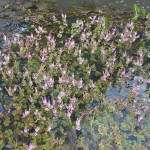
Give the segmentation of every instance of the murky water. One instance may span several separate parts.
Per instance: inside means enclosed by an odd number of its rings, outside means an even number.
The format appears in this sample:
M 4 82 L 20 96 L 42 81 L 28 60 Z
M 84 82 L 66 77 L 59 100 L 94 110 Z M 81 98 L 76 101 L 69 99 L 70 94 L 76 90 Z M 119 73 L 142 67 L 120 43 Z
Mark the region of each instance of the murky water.
M 85 6 L 86 8 L 87 4 L 91 9 L 99 8 L 104 5 L 107 5 L 118 8 L 122 7 L 126 7 L 132 9 L 134 4 L 136 3 L 138 5 L 142 8 L 143 8 L 149 11 L 150 13 L 150 0 L 63 0 L 59 1 L 61 0 L 56 0 L 56 1 L 58 8 L 62 9 L 63 10 L 68 10 L 73 6 Z

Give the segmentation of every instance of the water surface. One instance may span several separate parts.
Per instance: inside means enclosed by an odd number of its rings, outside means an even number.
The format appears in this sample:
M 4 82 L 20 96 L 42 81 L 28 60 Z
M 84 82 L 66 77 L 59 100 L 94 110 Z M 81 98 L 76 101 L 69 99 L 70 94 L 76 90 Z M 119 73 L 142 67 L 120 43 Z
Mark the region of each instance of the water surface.
M 99 7 L 99 8 L 103 6 L 103 5 L 107 5 L 118 8 L 118 9 L 121 8 L 128 7 L 126 8 L 132 9 L 134 4 L 136 3 L 138 5 L 142 8 L 143 8 L 149 11 L 150 13 L 150 0 L 63 0 L 59 1 L 61 0 L 56 0 L 57 5 L 59 9 L 65 10 L 69 10 L 72 6 L 89 6 L 90 9 L 94 8 L 94 9 Z

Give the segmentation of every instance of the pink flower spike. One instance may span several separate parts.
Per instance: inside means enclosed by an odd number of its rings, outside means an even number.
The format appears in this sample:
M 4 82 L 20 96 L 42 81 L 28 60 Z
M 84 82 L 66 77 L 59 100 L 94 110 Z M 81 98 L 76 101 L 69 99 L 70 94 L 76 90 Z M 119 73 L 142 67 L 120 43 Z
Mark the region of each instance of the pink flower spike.
M 53 87 L 54 83 L 54 80 L 51 76 L 47 82 L 46 80 L 46 82 L 48 86 L 49 87 Z
M 138 122 L 141 122 L 144 118 L 143 114 L 142 117 L 141 115 L 138 119 Z
M 59 77 L 59 83 L 62 83 L 63 81 L 62 77 Z
M 91 83 L 89 87 L 91 88 L 95 88 L 96 84 L 95 86 L 95 82 L 94 84 L 92 79 L 91 82 Z
M 78 81 L 77 86 L 80 90 L 83 86 L 83 82 L 82 78 Z
M 52 106 L 55 106 L 55 100 L 52 101 Z
M 3 40 L 6 41 L 8 39 L 6 35 L 3 33 L 2 36 L 3 36 Z
M 63 102 L 59 105 L 60 110 L 61 109 L 62 109 L 64 105 Z
M 4 55 L 4 58 L 6 62 L 9 62 L 10 58 L 10 56 L 8 55 Z
M 10 77 L 11 76 L 13 72 L 13 68 L 9 68 L 7 69 L 7 73 Z
M 55 15 L 53 15 L 52 18 L 53 21 L 56 21 L 57 19 Z
M 23 114 L 22 118 L 24 118 L 30 114 L 30 108 L 29 110 L 25 110 L 25 112 Z
M 82 32 L 80 36 L 80 39 L 81 41 L 85 41 L 86 40 L 86 36 L 84 32 Z
M 30 77 L 29 84 L 32 88 L 33 83 Z
M 111 38 L 111 34 L 110 33 L 106 33 L 108 34 L 104 35 L 104 39 L 105 41 L 109 41 Z
M 35 101 L 33 99 L 30 95 L 29 101 L 32 103 Z
M 23 132 L 26 133 L 28 132 L 28 129 L 25 127 Z
M 29 75 L 29 72 L 27 68 L 25 68 L 24 78 L 25 77 Z
M 74 104 L 76 103 L 78 99 L 75 97 L 71 98 L 70 99 L 71 103 L 75 103 Z
M 45 62 L 47 58 L 46 56 L 41 56 L 43 57 L 40 57 L 41 62 Z
M 35 148 L 35 146 L 34 145 L 30 143 L 29 147 L 28 145 L 28 150 L 31 150 Z
M 81 125 L 80 124 L 82 117 L 82 116 L 78 118 L 77 117 L 76 124 L 76 130 L 81 130 Z
M 134 27 L 133 22 L 128 22 L 127 25 L 128 28 L 133 29 Z
M 61 55 L 63 51 L 63 49 L 61 48 L 57 51 L 59 51 L 59 55 Z
M 41 34 L 45 32 L 41 26 L 39 26 L 37 30 L 37 28 L 35 28 L 35 32 L 38 34 Z
M 40 129 L 38 126 L 35 130 L 35 132 L 38 132 Z
M 40 112 L 36 109 L 34 113 L 34 115 L 36 115 L 41 116 L 41 112 Z
M 78 59 L 80 65 L 84 62 L 84 58 L 80 57 Z
M 52 70 L 55 66 L 55 64 L 54 63 L 50 64 L 49 65 L 49 66 Z
M 32 43 L 34 40 L 35 39 L 32 33 L 31 32 L 30 36 L 28 36 L 30 42 Z
M 1 59 L 0 61 L 0 71 L 2 71 L 3 70 L 2 65 L 3 65 L 3 61 Z
M 57 114 L 57 110 L 54 106 L 53 110 L 53 114 L 56 115 Z
M 61 103 L 62 101 L 61 96 L 59 94 L 58 97 L 58 101 L 56 102 Z
M 70 117 L 72 113 L 72 111 L 70 110 L 68 110 L 67 113 L 68 118 L 70 118 Z
M 48 132 L 50 132 L 52 128 L 51 125 L 49 125 L 47 131 Z
M 133 57 L 132 56 L 130 57 L 128 56 L 126 60 L 126 64 L 128 64 L 132 61 Z
M 69 110 L 74 110 L 74 108 L 71 102 L 69 105 L 70 106 L 65 107 Z
M 141 84 L 145 81 L 144 80 L 142 76 L 139 80 L 138 78 L 138 83 Z
M 44 105 L 47 105 L 47 100 L 45 95 L 42 99 Z
M 64 75 L 66 74 L 66 70 L 62 70 L 61 72 L 63 76 Z
M 52 37 L 52 36 L 50 32 L 48 36 L 46 36 L 46 37 L 49 42 L 51 41 Z
M 123 54 L 123 57 L 126 57 L 127 55 L 126 50 Z
M 73 49 L 75 46 L 75 41 L 71 38 L 65 42 L 65 45 L 69 51 Z
M 139 86 L 133 86 L 131 90 L 132 94 L 136 96 L 139 94 L 139 90 L 140 90 Z
M 102 48 L 101 53 L 103 60 L 105 57 L 105 50 L 103 46 Z
M 72 81 L 72 85 L 75 85 L 73 86 L 77 85 L 77 82 L 74 78 Z
M 44 32 L 43 28 L 40 26 L 39 25 L 38 29 L 40 32 Z
M 63 14 L 62 12 L 61 17 L 62 15 L 62 20 L 65 25 L 67 25 L 66 22 L 67 22 L 66 19 L 66 14 Z

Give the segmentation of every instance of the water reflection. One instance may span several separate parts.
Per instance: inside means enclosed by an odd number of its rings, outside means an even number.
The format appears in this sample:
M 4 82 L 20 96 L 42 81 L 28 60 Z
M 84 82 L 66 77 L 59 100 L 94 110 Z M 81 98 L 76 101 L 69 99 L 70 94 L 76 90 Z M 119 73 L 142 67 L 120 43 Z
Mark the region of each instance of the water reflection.
M 150 13 L 150 0 L 63 0 L 59 1 L 61 0 L 56 0 L 57 5 L 59 9 L 65 10 L 69 10 L 72 6 L 85 6 L 89 5 L 91 9 L 92 7 L 92 6 L 96 8 L 100 7 L 104 5 L 108 5 L 110 6 L 119 8 L 120 7 L 126 7 L 131 9 L 133 8 L 133 4 L 135 4 L 135 3 L 140 6 L 140 7 L 145 9 L 149 11 Z

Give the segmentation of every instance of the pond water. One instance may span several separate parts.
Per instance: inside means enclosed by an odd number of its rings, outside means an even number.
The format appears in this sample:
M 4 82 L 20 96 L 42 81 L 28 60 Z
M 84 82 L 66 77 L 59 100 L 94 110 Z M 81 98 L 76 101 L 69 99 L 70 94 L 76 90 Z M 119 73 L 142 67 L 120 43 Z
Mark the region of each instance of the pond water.
M 142 143 L 143 146 L 148 144 L 146 144 L 149 139 L 149 137 L 145 136 L 145 131 L 149 128 L 148 126 L 150 111 L 147 111 L 143 120 L 143 121 L 138 124 L 137 125 L 136 120 L 137 119 L 132 116 L 131 111 L 132 107 L 126 106 L 125 110 L 116 112 L 115 111 L 110 114 L 104 112 L 104 114 L 98 114 L 102 116 L 100 117 L 96 117 L 96 115 L 91 117 L 92 125 L 90 126 L 89 122 L 85 121 L 82 125 L 82 129 L 81 130 L 83 137 L 84 140 L 82 141 L 85 145 L 85 147 L 87 146 L 89 150 L 97 150 L 101 147 L 108 149 L 114 150 L 117 148 L 113 145 L 113 141 L 114 143 L 112 136 L 108 133 L 115 132 L 118 134 L 118 142 L 119 140 L 119 135 L 123 139 L 122 143 L 124 148 L 127 149 L 138 149 L 137 145 L 141 143 Z M 136 76 L 135 76 L 133 80 L 130 81 L 129 86 L 127 89 L 126 84 L 122 81 L 121 86 L 120 88 L 114 87 L 111 86 L 107 91 L 106 94 L 106 103 L 115 106 L 115 99 L 122 100 L 123 104 L 127 104 L 127 100 L 130 92 L 130 86 L 137 85 L 138 80 L 142 77 Z M 148 101 L 149 101 L 149 95 L 150 94 L 146 93 L 147 89 L 147 80 L 146 80 L 140 85 L 140 89 L 138 93 L 137 99 L 136 99 L 138 104 L 134 107 L 136 111 L 142 110 L 142 108 L 146 107 L 149 109 L 150 105 Z M 98 132 L 100 137 L 96 136 Z M 112 141 L 112 144 L 110 144 L 110 141 Z M 143 100 L 145 101 L 143 104 Z M 121 147 L 118 149 L 122 149 Z M 139 138 L 142 137 L 142 139 Z
M 139 8 L 143 8 L 150 12 L 150 0 L 104 0 L 58 0 L 45 0 L 41 1 L 39 0 L 35 1 L 32 3 L 26 0 L 25 1 L 21 0 L 16 1 L 14 0 L 1 0 L 0 3 L 0 37 L 3 32 L 4 32 L 5 28 L 8 30 L 8 27 L 13 29 L 15 33 L 15 30 L 20 27 L 17 25 L 19 24 L 23 21 L 23 16 L 24 16 L 21 11 L 21 7 L 23 6 L 27 9 L 31 9 L 33 12 L 34 14 L 34 10 L 36 12 L 40 11 L 41 12 L 51 12 L 49 13 L 56 12 L 60 12 L 60 10 L 65 11 L 69 11 L 73 8 L 78 7 L 79 11 L 87 13 L 86 12 L 86 10 L 93 10 L 95 11 L 100 9 L 105 6 L 108 6 L 107 11 L 109 10 L 109 7 L 117 9 L 118 13 L 120 13 L 126 10 L 130 11 L 133 10 L 133 6 L 135 3 L 141 7 Z
M 141 111 L 144 117 L 144 118 L 138 125 L 137 120 L 139 116 L 133 117 L 129 107 L 122 111 L 114 112 L 117 108 L 112 108 L 108 114 L 105 110 L 103 114 L 97 112 L 98 116 L 95 114 L 90 116 L 90 121 L 86 118 L 82 125 L 81 124 L 82 129 L 80 134 L 82 135 L 79 141 L 81 148 L 84 144 L 85 149 L 94 150 L 98 150 L 100 146 L 103 149 L 108 144 L 107 149 L 114 150 L 116 149 L 115 144 L 117 143 L 119 148 L 121 142 L 123 143 L 124 147 L 127 147 L 127 149 L 131 149 L 132 144 L 133 145 L 133 149 L 137 149 L 138 145 L 142 148 L 142 145 L 145 145 L 147 149 L 149 146 L 147 142 L 149 140 L 146 131 L 149 127 L 149 116 L 148 118 L 150 112 L 144 112 L 146 108 L 144 107 L 149 107 L 149 96 L 147 92 L 146 94 L 148 88 L 147 83 L 148 85 L 148 80 L 144 79 L 144 81 L 140 84 L 137 98 L 138 104 L 134 105 L 134 110 Z M 42 0 L 44 1 L 30 5 L 34 12 L 33 6 L 36 5 L 36 11 L 53 11 L 53 9 L 49 9 L 47 6 L 53 5 L 57 10 L 70 11 L 74 6 L 85 8 L 85 10 L 95 10 L 100 8 L 105 5 L 115 8 L 119 10 L 123 8 L 132 9 L 134 3 L 138 4 L 140 7 L 145 9 L 150 12 L 150 0 L 120 0 L 122 1 L 114 0 L 58 0 Z M 137 85 L 141 77 L 135 75 L 129 83 L 129 85 L 127 88 L 123 80 L 120 88 L 118 87 L 111 86 L 105 94 L 107 100 L 106 105 L 110 103 L 116 107 L 113 101 L 115 99 L 121 99 L 125 105 L 129 95 L 130 89 L 133 85 Z M 7 24 L 5 22 L 0 24 L 0 32 L 1 34 L 4 30 L 8 31 L 9 26 L 8 22 L 10 18 L 9 17 L 5 17 Z M 76 149 L 77 149 L 73 142 L 74 142 L 73 136 L 70 136 L 70 145 Z M 0 4 L 1 5 L 7 4 L 6 1 L 1 1 Z M 2 106 L 0 103 L 0 111 L 4 111 Z M 18 26 L 14 26 L 19 29 L 19 24 Z M 75 133 L 69 132 L 70 135 Z M 123 137 L 126 141 L 122 141 Z M 1 16 L 1 20 L 5 21 L 4 20 Z M 16 31 L 19 33 L 21 30 Z M 40 5 L 44 3 L 46 5 Z M 44 9 L 47 8 L 47 10 Z
M 99 8 L 104 5 L 108 5 L 116 8 L 121 8 L 126 7 L 130 9 L 132 9 L 134 4 L 136 3 L 137 4 L 142 8 L 143 8 L 149 11 L 150 13 L 150 0 L 63 0 L 59 1 L 61 0 L 56 0 L 57 5 L 59 9 L 66 10 L 70 9 L 73 6 L 85 6 L 85 8 L 87 7 L 92 9 Z

